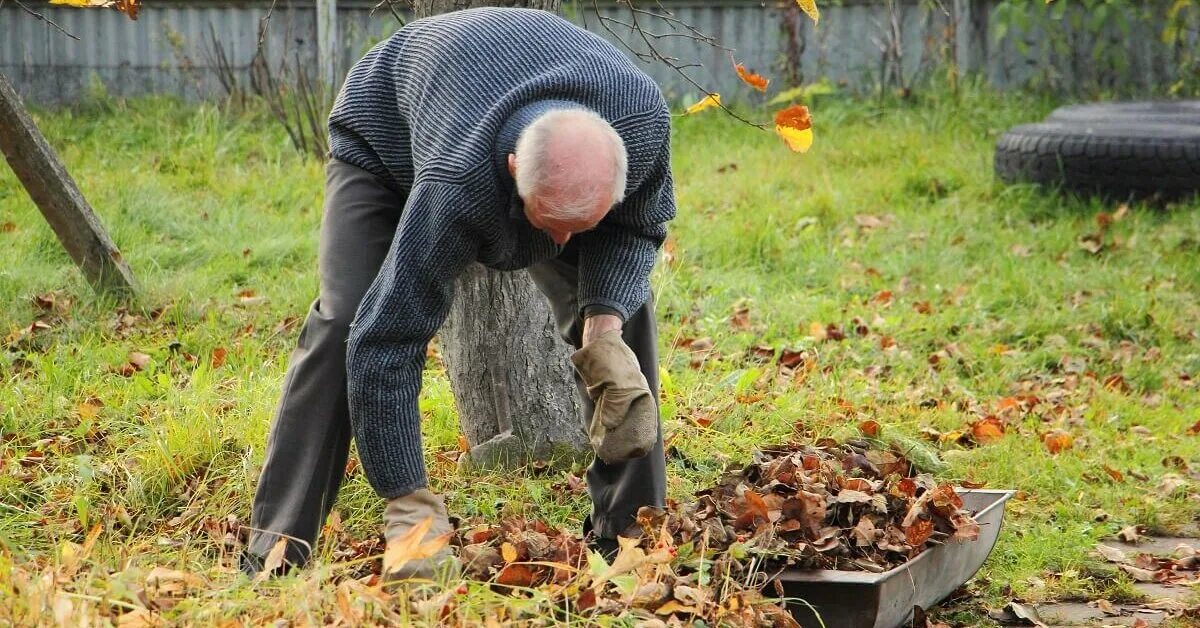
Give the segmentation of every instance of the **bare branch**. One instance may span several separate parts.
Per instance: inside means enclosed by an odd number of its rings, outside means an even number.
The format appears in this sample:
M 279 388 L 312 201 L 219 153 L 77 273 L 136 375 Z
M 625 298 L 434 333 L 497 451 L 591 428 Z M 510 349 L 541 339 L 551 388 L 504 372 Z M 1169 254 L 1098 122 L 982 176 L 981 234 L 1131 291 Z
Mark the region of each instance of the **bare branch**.
M 380 0 L 380 2 L 373 7 L 370 14 L 373 17 L 376 11 L 385 5 L 398 22 L 400 27 L 404 27 L 407 23 L 402 16 L 396 9 L 394 0 Z
M 708 97 L 713 97 L 719 107 L 729 115 L 746 124 L 766 131 L 767 125 L 750 121 L 732 110 L 715 98 L 715 94 L 701 85 L 685 71 L 685 67 L 674 58 L 663 55 L 657 48 L 643 29 L 638 19 L 639 12 L 633 4 L 633 0 L 622 0 L 632 8 L 632 23 L 634 32 L 641 38 L 651 56 L 669 67 L 690 84 L 704 93 Z M 688 64 L 688 67 L 703 67 L 698 64 Z
M 267 30 L 267 26 L 273 14 L 277 0 L 272 0 L 267 12 L 260 21 L 259 30 L 259 40 L 257 46 L 261 49 L 264 44 Z
M 20 0 L 11 0 L 18 6 L 26 12 L 37 19 L 45 22 L 63 34 L 77 41 L 81 39 L 41 13 L 29 7 Z M 2 5 L 3 1 L 0 1 L 0 5 Z

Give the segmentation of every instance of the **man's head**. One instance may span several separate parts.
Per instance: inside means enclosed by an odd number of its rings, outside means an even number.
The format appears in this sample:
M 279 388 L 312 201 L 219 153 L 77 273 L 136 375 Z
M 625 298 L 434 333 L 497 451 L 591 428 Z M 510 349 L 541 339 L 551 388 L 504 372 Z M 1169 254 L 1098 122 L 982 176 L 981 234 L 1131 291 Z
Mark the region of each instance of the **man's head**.
M 594 228 L 613 206 L 622 200 L 626 183 L 627 159 L 623 141 L 613 128 L 595 112 L 581 109 L 561 109 L 545 113 L 526 127 L 518 138 L 514 154 L 508 155 L 508 167 L 516 182 L 517 190 L 524 203 L 526 216 L 532 226 L 545 232 L 559 245 L 564 245 L 572 235 Z

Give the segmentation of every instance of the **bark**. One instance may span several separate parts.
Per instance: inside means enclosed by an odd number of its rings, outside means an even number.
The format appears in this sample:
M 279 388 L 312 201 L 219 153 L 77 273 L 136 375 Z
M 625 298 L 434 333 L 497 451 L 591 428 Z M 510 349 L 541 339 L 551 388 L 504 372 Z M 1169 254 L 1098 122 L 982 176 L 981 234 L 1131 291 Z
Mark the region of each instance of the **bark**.
M 455 300 L 447 322 L 439 336 L 464 434 L 470 445 L 470 464 L 490 468 L 514 467 L 533 461 L 576 460 L 590 450 L 579 416 L 580 408 L 569 360 L 569 347 L 558 338 L 549 306 L 524 271 L 501 273 L 476 265 L 457 280 Z M 558 11 L 560 0 L 413 0 L 414 15 L 419 18 L 445 12 L 483 6 L 512 6 Z
M 97 292 L 113 294 L 123 299 L 135 296 L 136 286 L 132 274 L 122 256 L 62 163 L 26 111 L 19 97 L 5 76 L 0 73 L 0 150 L 68 253 Z

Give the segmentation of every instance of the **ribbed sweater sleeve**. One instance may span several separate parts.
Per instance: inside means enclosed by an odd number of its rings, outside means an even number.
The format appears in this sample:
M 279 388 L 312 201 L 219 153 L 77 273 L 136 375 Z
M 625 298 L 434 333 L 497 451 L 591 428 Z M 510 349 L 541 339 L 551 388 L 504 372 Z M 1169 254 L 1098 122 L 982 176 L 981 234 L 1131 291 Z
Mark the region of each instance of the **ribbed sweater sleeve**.
M 348 338 L 346 366 L 351 420 L 364 471 L 373 488 L 384 498 L 398 497 L 428 485 L 422 454 L 418 399 L 428 343 L 446 318 L 451 303 L 454 278 L 475 258 L 474 236 L 455 219 L 464 200 L 460 188 L 449 183 L 418 183 L 411 191 L 388 254 L 379 273 L 362 300 Z
M 670 164 L 670 139 L 668 131 L 662 134 L 665 139 L 645 179 L 639 187 L 610 213 L 594 230 L 579 235 L 579 306 L 582 312 L 590 306 L 605 306 L 617 311 L 623 320 L 627 320 L 648 299 L 650 292 L 649 277 L 657 257 L 657 252 L 667 235 L 666 223 L 675 216 L 675 201 Z

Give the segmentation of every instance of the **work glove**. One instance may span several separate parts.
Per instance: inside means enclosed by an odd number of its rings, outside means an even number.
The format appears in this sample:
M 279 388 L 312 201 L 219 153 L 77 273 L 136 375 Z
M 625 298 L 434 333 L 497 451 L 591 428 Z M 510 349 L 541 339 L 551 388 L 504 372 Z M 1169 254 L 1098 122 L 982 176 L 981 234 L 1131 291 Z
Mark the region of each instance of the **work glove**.
M 635 354 L 623 341 L 620 330 L 611 330 L 600 335 L 571 356 L 571 360 L 587 388 L 587 392 L 595 407 L 588 429 L 589 438 L 596 455 L 606 463 L 614 463 L 645 456 L 657 442 L 659 417 L 656 404 Z
M 382 569 L 384 579 L 388 581 L 431 579 L 438 577 L 457 577 L 461 571 L 460 566 L 448 544 L 448 535 L 453 532 L 443 498 L 427 489 L 419 489 L 412 493 L 389 500 L 384 513 L 385 533 L 387 544 Z M 416 527 L 429 527 L 422 535 L 414 531 Z

